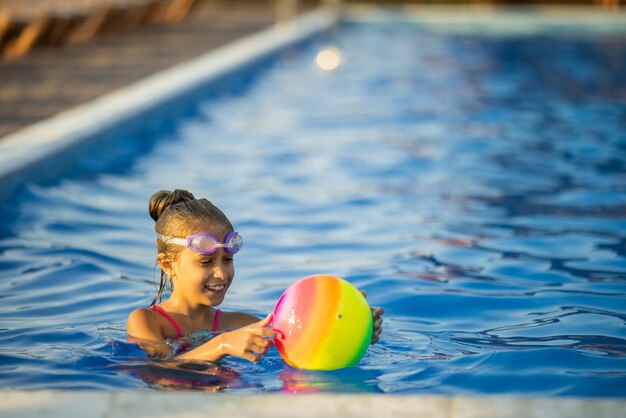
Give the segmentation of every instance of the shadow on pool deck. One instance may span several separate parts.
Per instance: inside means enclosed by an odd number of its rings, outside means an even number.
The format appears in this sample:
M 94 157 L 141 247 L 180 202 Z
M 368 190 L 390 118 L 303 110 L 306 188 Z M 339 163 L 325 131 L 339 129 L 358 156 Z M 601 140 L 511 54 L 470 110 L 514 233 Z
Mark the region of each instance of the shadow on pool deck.
M 18 59 L 0 61 L 0 140 L 6 135 L 63 111 L 130 84 L 150 75 L 191 59 L 220 46 L 269 26 L 275 22 L 275 11 L 270 0 L 201 0 L 184 21 L 180 23 L 162 23 L 141 26 L 133 30 L 106 34 L 86 42 L 63 47 L 41 47 Z M 305 11 L 307 5 L 300 8 Z

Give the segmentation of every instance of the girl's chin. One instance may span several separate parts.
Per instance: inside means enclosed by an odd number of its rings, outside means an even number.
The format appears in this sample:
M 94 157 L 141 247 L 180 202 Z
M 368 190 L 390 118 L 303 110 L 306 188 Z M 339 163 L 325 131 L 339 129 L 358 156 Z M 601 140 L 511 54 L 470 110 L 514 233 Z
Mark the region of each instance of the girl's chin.
M 204 296 L 208 298 L 211 302 L 211 305 L 216 305 L 220 304 L 223 300 L 225 296 L 226 292 L 226 288 L 225 290 L 218 292 L 205 290 L 203 293 Z

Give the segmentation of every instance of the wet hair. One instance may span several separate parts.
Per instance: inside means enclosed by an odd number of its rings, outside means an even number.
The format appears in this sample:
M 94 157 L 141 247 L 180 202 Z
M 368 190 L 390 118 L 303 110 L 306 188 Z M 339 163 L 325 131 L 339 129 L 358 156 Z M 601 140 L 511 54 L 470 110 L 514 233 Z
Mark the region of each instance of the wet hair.
M 190 235 L 201 232 L 209 232 L 234 231 L 231 223 L 222 211 L 206 199 L 195 199 L 193 194 L 185 190 L 176 189 L 172 191 L 160 190 L 152 195 L 149 202 L 149 214 L 155 222 L 155 231 L 159 234 L 174 237 L 184 238 Z M 156 239 L 157 253 L 163 253 L 167 258 L 175 260 L 184 247 L 173 244 L 166 244 L 162 239 Z M 170 282 L 170 290 L 174 288 L 171 280 L 161 268 L 160 281 L 156 296 L 150 306 L 160 303 L 168 280 Z

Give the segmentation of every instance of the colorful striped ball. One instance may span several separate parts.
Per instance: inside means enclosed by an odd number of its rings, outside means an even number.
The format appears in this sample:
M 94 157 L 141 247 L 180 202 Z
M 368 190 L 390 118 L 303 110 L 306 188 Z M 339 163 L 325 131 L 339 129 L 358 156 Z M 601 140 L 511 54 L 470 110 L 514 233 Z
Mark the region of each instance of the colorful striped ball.
M 293 284 L 282 294 L 274 309 L 272 328 L 283 334 L 284 338 L 275 340 L 276 346 L 283 359 L 292 367 L 311 370 L 332 370 L 356 365 L 367 350 L 372 337 L 373 325 L 371 310 L 364 296 L 350 283 L 340 278 L 327 275 L 314 275 L 300 280 Z

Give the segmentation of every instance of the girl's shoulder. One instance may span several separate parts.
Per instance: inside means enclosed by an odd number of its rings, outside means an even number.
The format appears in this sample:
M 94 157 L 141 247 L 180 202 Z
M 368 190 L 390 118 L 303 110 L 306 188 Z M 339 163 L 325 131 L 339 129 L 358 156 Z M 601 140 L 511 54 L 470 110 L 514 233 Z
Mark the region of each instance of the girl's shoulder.
M 156 310 L 153 305 L 148 307 L 142 307 L 134 309 L 129 315 L 129 319 L 134 318 L 138 320 L 154 320 L 158 319 L 162 317 Z
M 127 322 L 127 332 L 130 336 L 150 340 L 163 340 L 164 318 L 151 308 L 137 308 L 130 313 Z

